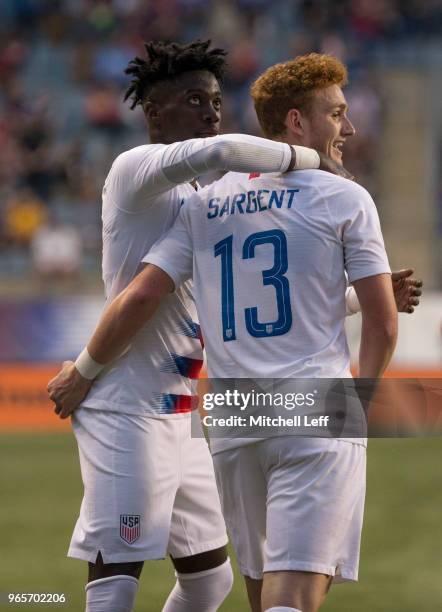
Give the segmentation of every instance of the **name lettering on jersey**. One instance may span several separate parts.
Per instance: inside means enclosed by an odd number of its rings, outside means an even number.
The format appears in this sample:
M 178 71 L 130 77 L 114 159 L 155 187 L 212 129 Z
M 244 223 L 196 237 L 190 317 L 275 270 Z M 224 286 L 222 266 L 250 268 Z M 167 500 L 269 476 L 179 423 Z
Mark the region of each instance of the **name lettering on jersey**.
M 294 201 L 295 195 L 300 189 L 269 190 L 265 189 L 259 189 L 235 194 L 232 196 L 228 195 L 223 199 L 219 197 L 214 197 L 209 200 L 208 204 L 209 212 L 206 214 L 208 219 L 220 218 L 226 215 L 243 214 L 261 212 L 269 210 L 282 208 L 291 209 Z

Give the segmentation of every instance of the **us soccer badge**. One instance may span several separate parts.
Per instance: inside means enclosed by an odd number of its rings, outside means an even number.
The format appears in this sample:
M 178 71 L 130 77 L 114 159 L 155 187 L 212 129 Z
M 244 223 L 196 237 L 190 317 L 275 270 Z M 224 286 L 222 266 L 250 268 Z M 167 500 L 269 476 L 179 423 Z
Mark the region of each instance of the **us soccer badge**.
M 120 515 L 120 537 L 129 544 L 133 544 L 140 536 L 140 515 Z

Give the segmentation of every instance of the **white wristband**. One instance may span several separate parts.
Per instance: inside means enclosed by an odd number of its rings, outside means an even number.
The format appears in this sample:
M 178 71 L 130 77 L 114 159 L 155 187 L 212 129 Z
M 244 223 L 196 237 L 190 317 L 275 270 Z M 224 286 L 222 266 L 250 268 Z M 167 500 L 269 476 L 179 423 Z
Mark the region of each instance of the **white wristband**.
M 314 169 L 318 169 L 320 165 L 320 158 L 318 152 L 315 150 L 307 147 L 296 145 L 291 145 L 294 147 L 296 155 L 295 165 L 294 169 L 297 170 Z
M 359 301 L 356 292 L 353 287 L 348 287 L 346 291 L 346 296 L 345 294 L 346 302 L 346 315 L 352 315 L 360 311 L 361 309 Z
M 86 347 L 78 357 L 75 362 L 75 366 L 78 371 L 82 377 L 91 380 L 95 379 L 105 366 L 105 364 L 101 364 L 95 361 L 90 355 Z

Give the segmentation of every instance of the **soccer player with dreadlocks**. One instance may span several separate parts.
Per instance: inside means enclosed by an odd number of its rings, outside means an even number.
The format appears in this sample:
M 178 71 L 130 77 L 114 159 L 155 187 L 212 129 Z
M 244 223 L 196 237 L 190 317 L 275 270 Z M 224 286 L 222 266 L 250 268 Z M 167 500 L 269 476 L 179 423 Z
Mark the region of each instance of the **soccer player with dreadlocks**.
M 86 612 L 127 612 L 132 611 L 143 561 L 171 556 L 178 579 L 163 608 L 164 612 L 216 611 L 232 587 L 232 573 L 226 550 L 227 541 L 210 455 L 205 440 L 190 437 L 190 411 L 196 407 L 195 383 L 202 363 L 202 345 L 189 283 L 184 284 L 164 302 L 152 325 L 138 333 L 130 348 L 100 374 L 87 398 L 73 416 L 73 427 L 79 447 L 84 497 L 68 555 L 89 561 L 89 581 L 86 587 Z M 333 162 L 319 156 L 314 150 L 243 135 L 218 136 L 221 108 L 220 84 L 225 66 L 225 52 L 198 41 L 187 45 L 156 43 L 145 44 L 146 58 L 134 58 L 126 72 L 133 78 L 125 97 L 132 100 L 132 108 L 141 105 L 147 121 L 151 144 L 140 146 L 119 155 L 113 164 L 103 188 L 103 277 L 107 301 L 111 301 L 136 275 L 144 255 L 174 222 L 183 200 L 195 190 L 189 182 L 210 169 L 258 172 L 333 166 Z M 96 376 L 85 353 L 76 364 L 79 371 L 91 380 Z

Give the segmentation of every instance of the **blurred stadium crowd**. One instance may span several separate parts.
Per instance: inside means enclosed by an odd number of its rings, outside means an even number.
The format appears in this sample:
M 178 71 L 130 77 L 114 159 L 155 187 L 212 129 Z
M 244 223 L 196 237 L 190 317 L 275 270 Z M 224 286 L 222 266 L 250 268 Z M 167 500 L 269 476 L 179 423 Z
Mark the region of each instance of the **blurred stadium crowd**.
M 259 72 L 271 64 L 310 51 L 333 53 L 348 64 L 350 71 L 350 86 L 347 91 L 352 122 L 357 126 L 358 137 L 346 150 L 346 164 L 364 186 L 376 196 L 375 152 L 382 124 L 383 102 L 376 84 L 376 67 L 386 62 L 414 60 L 416 49 L 429 44 L 441 33 L 442 5 L 436 0 L 105 0 L 1 0 L 0 15 L 0 276 L 26 275 L 33 269 L 43 277 L 75 276 L 80 270 L 99 267 L 101 187 L 113 159 L 121 151 L 148 141 L 141 110 L 130 111 L 122 96 L 129 81 L 123 72 L 131 58 L 142 52 L 142 41 L 152 39 L 187 41 L 197 37 L 208 38 L 229 51 L 224 103 L 223 131 L 260 134 L 248 96 L 249 84 Z

